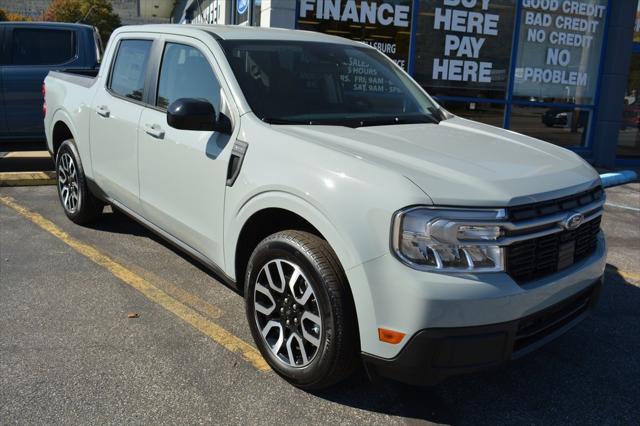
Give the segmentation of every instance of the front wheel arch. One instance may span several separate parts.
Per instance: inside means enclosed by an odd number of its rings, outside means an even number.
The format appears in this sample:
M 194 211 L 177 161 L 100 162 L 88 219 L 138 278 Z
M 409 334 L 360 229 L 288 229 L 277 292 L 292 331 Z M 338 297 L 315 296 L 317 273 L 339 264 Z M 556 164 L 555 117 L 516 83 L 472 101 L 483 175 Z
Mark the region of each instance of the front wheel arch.
M 261 241 L 267 237 L 280 231 L 289 230 L 305 231 L 318 236 L 323 239 L 327 240 L 318 229 L 303 217 L 295 213 L 285 209 L 279 208 L 268 208 L 255 212 L 244 224 L 238 236 L 235 252 L 235 265 L 234 265 L 236 281 L 240 291 L 244 291 L 244 281 L 246 269 L 249 259 L 254 250 Z

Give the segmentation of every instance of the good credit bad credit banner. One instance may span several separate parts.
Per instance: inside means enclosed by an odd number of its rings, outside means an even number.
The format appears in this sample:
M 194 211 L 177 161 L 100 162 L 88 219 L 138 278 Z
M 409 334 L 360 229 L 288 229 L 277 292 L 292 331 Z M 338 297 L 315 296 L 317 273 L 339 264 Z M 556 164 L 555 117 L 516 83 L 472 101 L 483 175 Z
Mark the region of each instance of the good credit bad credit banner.
M 540 100 L 585 103 L 593 103 L 598 73 L 606 13 L 607 0 L 522 0 L 522 14 L 514 95 L 532 97 Z

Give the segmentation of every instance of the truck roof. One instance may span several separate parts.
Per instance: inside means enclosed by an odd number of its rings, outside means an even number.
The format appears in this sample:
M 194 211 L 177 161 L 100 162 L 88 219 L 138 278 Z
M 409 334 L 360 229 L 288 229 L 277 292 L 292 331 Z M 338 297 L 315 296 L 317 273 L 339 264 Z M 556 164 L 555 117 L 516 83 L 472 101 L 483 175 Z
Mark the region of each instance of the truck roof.
M 57 22 L 43 21 L 0 21 L 0 26 L 22 26 L 29 27 L 27 26 L 40 27 L 57 27 L 68 28 L 79 27 L 93 29 L 90 25 L 79 23 Z
M 224 40 L 276 40 L 309 41 L 355 45 L 362 46 L 362 43 L 341 37 L 323 34 L 318 32 L 286 29 L 243 26 L 236 25 L 194 24 L 152 24 L 146 25 L 123 26 L 114 31 L 114 35 L 124 32 L 142 32 L 167 33 L 179 35 L 187 35 L 197 37 L 204 35 L 212 36 Z

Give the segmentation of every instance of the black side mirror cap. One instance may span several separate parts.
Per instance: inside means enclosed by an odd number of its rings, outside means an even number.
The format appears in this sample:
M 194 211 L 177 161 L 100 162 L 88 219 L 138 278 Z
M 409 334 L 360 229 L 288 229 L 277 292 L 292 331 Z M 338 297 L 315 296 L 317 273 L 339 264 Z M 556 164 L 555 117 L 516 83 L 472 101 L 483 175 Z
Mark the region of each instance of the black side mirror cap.
M 216 131 L 216 113 L 214 107 L 207 100 L 190 98 L 180 98 L 171 103 L 167 111 L 167 121 L 168 125 L 174 128 L 183 130 L 212 131 Z

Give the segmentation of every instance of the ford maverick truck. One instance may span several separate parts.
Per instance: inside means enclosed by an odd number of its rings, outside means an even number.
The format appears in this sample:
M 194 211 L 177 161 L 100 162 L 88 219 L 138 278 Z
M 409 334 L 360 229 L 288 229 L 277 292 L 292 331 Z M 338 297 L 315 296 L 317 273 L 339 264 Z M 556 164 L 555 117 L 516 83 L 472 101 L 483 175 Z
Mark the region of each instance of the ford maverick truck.
M 274 371 L 298 387 L 309 389 L 327 387 L 346 377 L 362 362 L 371 376 L 384 376 L 415 384 L 435 384 L 451 376 L 496 366 L 524 355 L 564 333 L 585 318 L 596 303 L 606 261 L 606 245 L 599 225 L 605 199 L 598 173 L 575 153 L 530 137 L 460 118 L 446 111 L 390 59 L 365 44 L 323 34 L 291 30 L 189 25 L 124 26 L 113 33 L 97 76 L 52 71 L 45 80 L 47 146 L 56 159 L 59 197 L 67 217 L 81 225 L 98 219 L 106 203 L 124 212 L 198 260 L 245 295 L 247 320 L 257 347 Z

